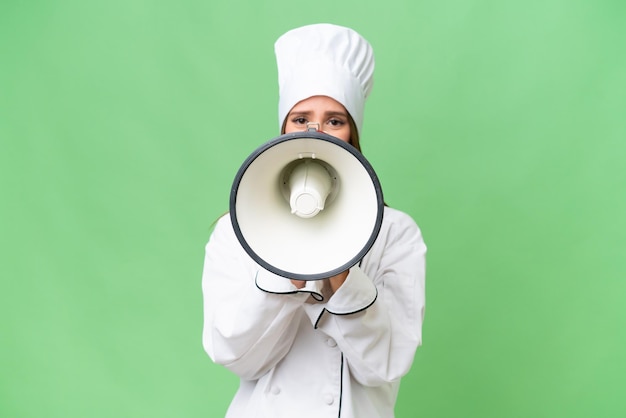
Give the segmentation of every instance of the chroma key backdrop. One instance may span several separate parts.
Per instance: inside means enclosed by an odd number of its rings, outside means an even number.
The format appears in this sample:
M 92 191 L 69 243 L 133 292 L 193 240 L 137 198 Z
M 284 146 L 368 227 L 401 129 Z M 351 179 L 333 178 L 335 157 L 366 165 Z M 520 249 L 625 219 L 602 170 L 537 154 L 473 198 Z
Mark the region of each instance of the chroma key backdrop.
M 626 3 L 607 0 L 481 1 L 477 0 L 295 1 L 156 1 L 2 0 L 0 8 L 0 414 L 1 418 L 222 417 L 239 383 L 235 375 L 211 362 L 203 350 L 201 276 L 204 249 L 214 221 L 227 211 L 231 183 L 241 163 L 257 146 L 277 136 L 277 77 L 272 43 L 285 31 L 304 24 L 327 22 L 353 27 L 373 44 L 377 62 L 374 90 L 367 104 L 362 149 L 380 178 L 386 203 L 409 213 L 421 227 L 428 247 L 427 302 L 423 339 L 410 372 L 402 381 L 396 417 L 577 418 L 626 416 L 626 266 L 626 53 Z

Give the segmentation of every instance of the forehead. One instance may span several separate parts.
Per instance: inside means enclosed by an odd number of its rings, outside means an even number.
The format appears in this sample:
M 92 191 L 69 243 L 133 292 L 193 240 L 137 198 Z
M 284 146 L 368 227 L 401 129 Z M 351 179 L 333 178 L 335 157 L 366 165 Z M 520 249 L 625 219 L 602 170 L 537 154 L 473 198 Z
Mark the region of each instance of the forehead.
M 344 106 L 337 101 L 327 96 L 313 96 L 299 102 L 292 108 L 290 113 L 297 112 L 322 111 L 327 111 L 347 113 Z

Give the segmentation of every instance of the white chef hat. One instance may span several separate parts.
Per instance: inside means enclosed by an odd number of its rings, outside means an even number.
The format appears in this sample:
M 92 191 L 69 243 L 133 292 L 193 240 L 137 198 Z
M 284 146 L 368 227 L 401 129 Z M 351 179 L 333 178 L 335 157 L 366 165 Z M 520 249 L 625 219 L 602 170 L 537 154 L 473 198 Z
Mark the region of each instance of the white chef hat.
M 315 24 L 294 29 L 285 33 L 275 42 L 275 52 L 277 61 L 279 88 L 279 124 L 281 128 L 288 113 L 298 102 L 313 96 L 328 96 L 342 104 L 353 119 L 360 133 L 363 124 L 364 106 L 373 84 L 374 58 L 372 47 L 366 40 L 352 29 L 330 24 Z

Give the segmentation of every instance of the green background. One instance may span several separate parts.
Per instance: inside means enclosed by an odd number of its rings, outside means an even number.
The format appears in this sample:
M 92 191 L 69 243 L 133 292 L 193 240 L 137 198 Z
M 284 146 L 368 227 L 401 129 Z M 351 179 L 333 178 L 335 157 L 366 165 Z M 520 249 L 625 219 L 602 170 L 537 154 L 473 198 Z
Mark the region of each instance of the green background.
M 202 311 L 200 282 L 204 247 L 213 221 L 226 210 L 231 182 L 241 162 L 254 148 L 278 134 L 276 73 L 272 42 L 286 30 L 308 23 L 329 22 L 353 27 L 373 43 L 377 58 L 376 83 L 366 110 L 362 149 L 380 176 L 388 203 L 411 214 L 422 228 L 429 249 L 424 343 L 402 385 L 397 417 L 626 417 L 626 271 L 624 267 L 626 247 L 626 117 L 626 2 L 615 0 L 435 1 L 416 0 L 295 2 L 289 1 L 4 0 L 0 1 L 0 416 L 9 418 L 130 417 L 222 417 L 238 384 L 235 376 L 210 361 L 201 347 Z

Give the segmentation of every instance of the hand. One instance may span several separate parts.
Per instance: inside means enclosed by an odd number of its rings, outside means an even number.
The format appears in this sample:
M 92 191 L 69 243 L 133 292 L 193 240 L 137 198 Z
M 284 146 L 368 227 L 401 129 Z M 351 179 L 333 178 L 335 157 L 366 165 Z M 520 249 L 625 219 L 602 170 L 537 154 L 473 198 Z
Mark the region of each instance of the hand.
M 345 281 L 348 275 L 349 271 L 350 270 L 347 270 L 335 276 L 329 278 L 330 283 L 333 294 L 338 290 Z
M 298 289 L 302 289 L 306 284 L 306 281 L 301 280 L 297 280 L 291 279 L 292 284 Z
M 331 289 L 333 293 L 337 291 L 345 281 L 348 275 L 349 269 L 339 274 L 323 280 L 328 280 Z M 293 285 L 298 289 L 302 289 L 306 285 L 306 281 L 300 280 L 290 279 Z

